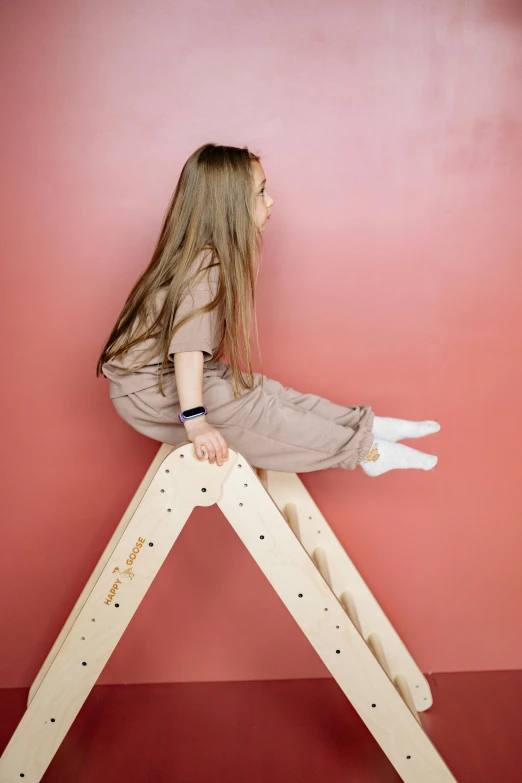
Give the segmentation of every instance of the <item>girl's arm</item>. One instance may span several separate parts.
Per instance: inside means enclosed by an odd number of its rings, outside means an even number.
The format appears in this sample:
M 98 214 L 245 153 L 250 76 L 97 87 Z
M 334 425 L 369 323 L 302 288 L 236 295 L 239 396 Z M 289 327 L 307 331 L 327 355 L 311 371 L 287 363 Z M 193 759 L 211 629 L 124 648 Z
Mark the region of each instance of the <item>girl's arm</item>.
M 174 353 L 174 367 L 177 387 L 180 403 L 181 412 L 182 411 L 203 405 L 203 352 L 200 350 L 194 351 L 178 352 Z M 206 421 L 206 415 L 202 415 L 191 421 L 185 422 L 185 426 L 189 425 L 194 422 Z

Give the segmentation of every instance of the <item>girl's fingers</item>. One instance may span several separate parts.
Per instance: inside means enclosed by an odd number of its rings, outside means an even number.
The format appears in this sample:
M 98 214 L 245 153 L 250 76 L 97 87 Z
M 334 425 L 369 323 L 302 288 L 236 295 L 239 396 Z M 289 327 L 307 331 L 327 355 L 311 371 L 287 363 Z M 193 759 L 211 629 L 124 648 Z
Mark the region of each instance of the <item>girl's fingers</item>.
M 208 441 L 208 434 L 206 444 L 200 444 L 196 442 L 196 450 L 197 456 L 201 459 L 208 459 L 210 463 L 218 462 L 219 463 L 229 460 L 228 447 L 224 440 L 217 439 L 213 441 Z

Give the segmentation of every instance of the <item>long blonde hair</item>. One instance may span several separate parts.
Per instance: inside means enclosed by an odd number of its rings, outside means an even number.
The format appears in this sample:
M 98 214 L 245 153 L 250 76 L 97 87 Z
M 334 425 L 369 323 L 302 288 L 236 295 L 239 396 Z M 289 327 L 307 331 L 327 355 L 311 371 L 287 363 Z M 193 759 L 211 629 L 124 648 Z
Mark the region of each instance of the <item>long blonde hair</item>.
M 164 395 L 162 380 L 163 369 L 168 362 L 168 347 L 175 333 L 191 319 L 216 307 L 221 308 L 222 324 L 220 343 L 214 355 L 215 360 L 229 357 L 233 378 L 234 397 L 238 396 L 238 387 L 252 390 L 254 383 L 250 345 L 251 326 L 254 322 L 257 349 L 260 356 L 255 307 L 256 280 L 262 247 L 262 238 L 254 222 L 254 194 L 251 162 L 261 159 L 245 148 L 208 144 L 199 147 L 186 161 L 164 218 L 163 226 L 149 265 L 133 287 L 97 363 L 96 376 L 100 375 L 103 364 L 115 358 L 120 360 L 130 349 L 149 338 L 155 338 L 152 348 L 136 365 L 120 370 L 118 374 L 127 375 L 143 367 L 154 356 L 162 357 L 159 385 L 160 394 Z M 175 316 L 186 289 L 199 273 L 186 280 L 189 270 L 198 255 L 205 249 L 210 249 L 210 266 L 220 265 L 218 294 L 212 302 L 191 312 L 174 326 Z M 167 294 L 157 316 L 149 327 L 148 322 L 158 292 L 165 289 Z M 242 360 L 240 338 L 243 344 L 249 379 L 245 381 L 238 363 Z

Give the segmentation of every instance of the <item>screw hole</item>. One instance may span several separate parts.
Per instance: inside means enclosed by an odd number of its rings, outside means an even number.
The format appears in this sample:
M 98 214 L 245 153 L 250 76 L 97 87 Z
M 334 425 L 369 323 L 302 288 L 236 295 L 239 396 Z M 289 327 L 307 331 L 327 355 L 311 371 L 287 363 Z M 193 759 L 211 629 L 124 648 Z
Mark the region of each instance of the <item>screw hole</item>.
M 152 547 L 153 546 L 153 542 L 149 542 L 149 547 Z
M 206 492 L 206 488 L 202 488 L 201 490 L 202 492 Z
M 82 662 L 82 665 L 85 666 L 88 664 L 86 662 Z
M 264 539 L 264 535 L 260 535 L 260 539 Z
M 119 603 L 116 603 L 113 605 L 117 608 L 119 608 Z
M 169 469 L 166 469 L 165 472 L 168 473 L 169 473 Z
M 336 654 L 340 654 L 340 650 L 336 650 Z
M 81 637 L 81 640 L 85 640 L 85 637 Z

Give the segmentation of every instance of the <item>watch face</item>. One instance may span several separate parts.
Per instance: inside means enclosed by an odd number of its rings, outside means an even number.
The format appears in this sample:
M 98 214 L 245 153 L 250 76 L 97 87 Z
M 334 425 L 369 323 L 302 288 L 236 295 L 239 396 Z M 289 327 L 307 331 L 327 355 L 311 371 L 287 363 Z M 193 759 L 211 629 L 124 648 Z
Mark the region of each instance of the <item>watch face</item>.
M 184 418 L 189 418 L 200 415 L 205 413 L 205 410 L 203 406 L 199 406 L 194 408 L 183 411 L 183 414 Z

